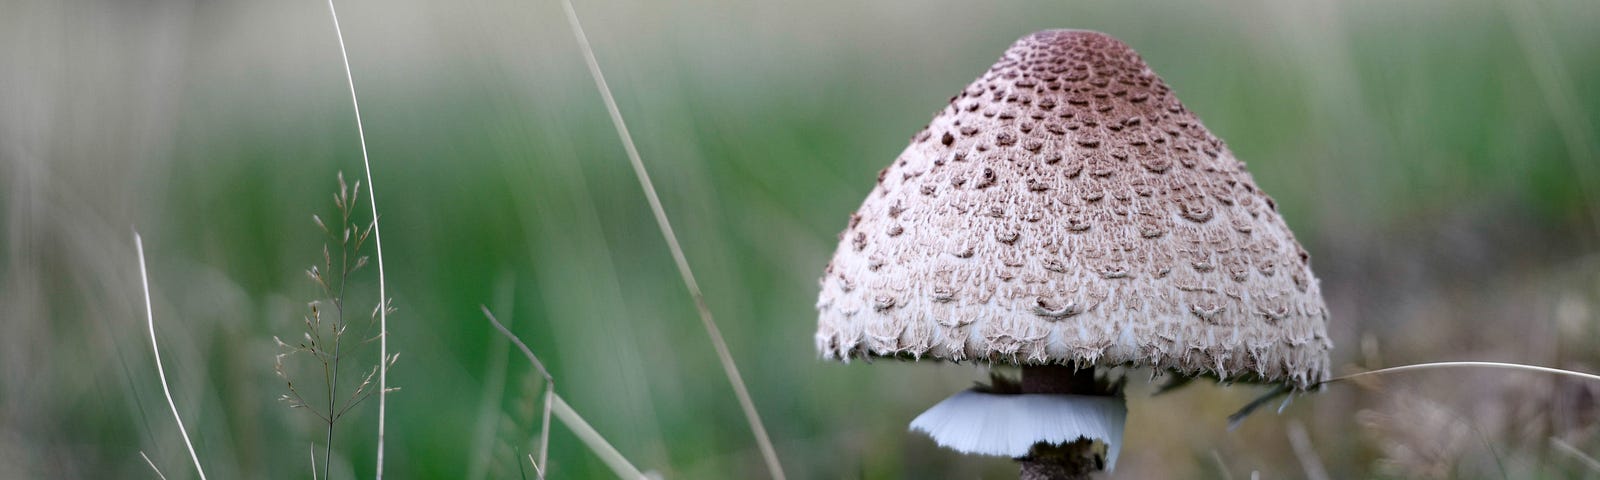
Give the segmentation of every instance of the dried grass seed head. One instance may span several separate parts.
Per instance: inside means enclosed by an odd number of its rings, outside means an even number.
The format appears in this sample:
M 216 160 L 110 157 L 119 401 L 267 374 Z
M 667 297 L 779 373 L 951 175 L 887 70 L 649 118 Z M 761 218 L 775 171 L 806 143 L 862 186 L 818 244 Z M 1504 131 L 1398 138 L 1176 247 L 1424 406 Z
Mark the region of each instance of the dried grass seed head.
M 1124 365 L 1153 367 L 1187 376 L 1214 375 L 1220 379 L 1280 383 L 1304 389 L 1327 377 L 1330 342 L 1325 331 L 1328 313 L 1306 253 L 1240 161 L 1211 134 L 1131 48 L 1108 35 L 1090 31 L 1051 30 L 1020 38 L 986 74 L 958 93 L 887 169 L 848 225 L 821 282 L 817 347 L 823 357 L 846 360 L 863 355 L 1024 364 Z

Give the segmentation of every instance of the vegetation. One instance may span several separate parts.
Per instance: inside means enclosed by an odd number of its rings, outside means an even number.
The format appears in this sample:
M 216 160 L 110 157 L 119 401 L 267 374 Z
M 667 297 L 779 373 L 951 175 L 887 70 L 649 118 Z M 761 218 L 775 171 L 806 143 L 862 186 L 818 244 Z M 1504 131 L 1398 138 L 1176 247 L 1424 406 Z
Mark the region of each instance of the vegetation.
M 994 477 L 1014 475 L 1014 463 L 946 453 L 905 428 L 915 414 L 987 373 L 971 366 L 904 362 L 840 365 L 817 361 L 813 346 L 815 282 L 849 213 L 913 132 L 1017 35 L 1050 27 L 1106 30 L 1136 47 L 1249 166 L 1311 253 L 1333 312 L 1335 360 L 1349 371 L 1426 361 L 1491 360 L 1600 371 L 1600 236 L 1594 219 L 1600 92 L 1596 7 L 1580 1 L 1507 2 L 1431 0 L 1405 3 L 1063 5 L 1042 1 L 990 6 L 926 2 L 875 4 L 578 3 L 591 39 L 703 292 L 788 474 L 794 478 Z M 325 421 L 272 403 L 285 386 L 274 374 L 275 337 L 297 329 L 308 298 L 331 297 L 302 271 L 322 240 L 304 225 L 307 213 L 324 210 L 331 176 L 362 157 L 325 9 L 319 3 L 161 2 L 135 16 L 111 1 L 26 3 L 0 21 L 0 55 L 19 67 L 0 73 L 0 225 L 0 319 L 0 477 L 132 478 L 153 475 L 142 451 L 171 478 L 186 478 L 190 457 L 165 403 L 150 351 L 129 226 L 144 234 L 157 336 L 172 397 L 207 474 L 216 478 L 310 477 L 307 450 L 321 446 L 318 478 L 372 478 L 376 461 L 376 408 L 350 409 L 329 444 Z M 511 326 L 561 382 L 560 397 L 634 466 L 672 478 L 761 478 L 768 469 L 564 21 L 553 2 L 488 2 L 451 6 L 418 0 L 340 5 L 381 201 L 388 293 L 368 274 L 339 292 L 366 307 L 387 294 L 403 312 L 388 336 L 409 361 L 391 372 L 385 474 L 395 478 L 459 478 L 483 455 L 485 478 L 517 478 L 539 446 L 546 377 L 528 363 L 494 356 L 507 340 L 482 318 L 479 304 L 519 313 Z M 1570 478 L 1592 473 L 1600 446 L 1596 385 L 1533 373 L 1473 370 L 1364 377 L 1253 415 L 1229 432 L 1227 416 L 1265 390 L 1197 384 L 1153 398 L 1137 379 L 1129 385 L 1133 418 L 1117 473 L 1132 478 L 1283 478 L 1323 469 L 1329 477 Z M 550 431 L 548 471 L 552 478 L 605 478 L 614 470 L 560 423 Z M 480 439 L 480 404 L 492 405 Z

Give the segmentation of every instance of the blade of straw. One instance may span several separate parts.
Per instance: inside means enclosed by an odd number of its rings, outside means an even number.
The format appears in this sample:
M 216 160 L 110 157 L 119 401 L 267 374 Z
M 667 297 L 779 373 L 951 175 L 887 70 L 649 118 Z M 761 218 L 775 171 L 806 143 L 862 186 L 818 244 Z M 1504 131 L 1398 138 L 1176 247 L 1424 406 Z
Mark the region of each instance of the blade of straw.
M 467 480 L 482 480 L 487 474 L 494 437 L 494 427 L 499 417 L 501 400 L 504 389 L 509 342 L 499 339 L 493 339 L 490 349 L 488 370 L 472 442 L 473 446 L 466 477 Z M 508 275 L 499 282 L 496 295 L 496 302 L 505 311 L 509 311 L 514 305 L 511 292 L 515 291 L 513 279 Z M 508 322 L 514 321 L 514 316 L 508 316 Z
M 613 96 L 605 80 L 594 53 L 570 0 L 563 0 L 562 5 L 592 77 L 603 100 L 663 236 L 668 244 L 680 275 L 695 303 L 707 333 L 751 427 L 772 478 L 781 480 L 785 478 L 774 448 L 727 346 L 714 320 L 652 183 Z
M 201 480 L 205 480 L 206 476 L 184 425 L 172 398 L 159 353 L 158 343 L 155 331 L 152 302 L 150 296 L 149 283 L 142 241 L 142 237 L 135 231 L 134 236 L 139 263 L 150 336 L 152 341 L 151 345 L 163 391 L 185 444 L 190 454 Z
M 555 416 L 563 421 L 573 432 L 580 439 L 592 450 L 620 477 L 626 479 L 644 479 L 648 478 L 635 467 L 602 437 L 558 395 L 552 395 Z
M 480 308 L 487 318 L 497 330 L 517 345 L 546 381 L 543 402 L 543 411 L 539 441 L 539 459 L 535 464 L 537 477 L 541 480 L 545 478 L 543 465 L 547 465 L 550 425 L 552 410 L 551 402 L 554 395 L 554 381 L 552 376 L 528 346 L 512 333 L 505 325 L 500 322 L 486 306 L 480 304 Z
M 372 227 L 376 251 L 379 282 L 380 348 L 379 398 L 378 429 L 375 478 L 381 480 L 383 476 L 386 415 L 386 397 L 389 390 L 387 386 L 387 371 L 390 361 L 387 346 L 387 326 L 388 300 L 386 289 L 382 243 L 375 197 L 375 185 L 373 181 L 368 150 L 351 68 L 342 32 L 333 0 L 328 0 L 328 5 L 332 19 L 351 96 L 361 150 L 373 223 Z
M 546 447 L 548 443 L 548 433 L 549 417 L 553 411 L 554 415 L 564 423 L 598 456 L 620 477 L 626 479 L 644 479 L 649 478 L 635 467 L 580 416 L 558 395 L 553 392 L 554 382 L 542 363 L 527 345 L 498 321 L 486 307 L 480 306 L 490 322 L 522 351 L 533 366 L 547 379 L 546 400 L 546 419 L 543 431 L 544 438 L 541 444 L 541 462 L 535 462 L 537 472 L 542 478 L 547 467 Z
M 1454 368 L 1485 368 L 1518 370 L 1563 375 L 1593 381 L 1600 382 L 1600 375 L 1546 367 L 1502 362 L 1461 361 L 1435 362 L 1398 366 L 1340 376 L 1311 385 L 1308 389 L 1364 377 L 1384 375 L 1409 371 Z M 1286 385 L 1279 385 L 1251 402 L 1229 417 L 1230 430 L 1236 427 L 1247 416 L 1260 406 L 1279 396 L 1289 394 L 1294 391 Z
M 166 480 L 166 477 L 164 475 L 148 456 L 143 451 L 139 451 L 140 455 L 147 464 L 158 476 L 162 480 Z

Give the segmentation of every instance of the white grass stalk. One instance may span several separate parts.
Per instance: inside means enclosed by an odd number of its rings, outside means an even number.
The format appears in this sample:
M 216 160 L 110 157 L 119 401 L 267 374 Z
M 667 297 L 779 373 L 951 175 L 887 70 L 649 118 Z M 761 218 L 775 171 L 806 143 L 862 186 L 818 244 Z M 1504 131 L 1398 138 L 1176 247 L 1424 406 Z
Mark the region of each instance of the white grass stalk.
M 519 347 L 525 356 L 529 360 L 546 382 L 543 403 L 543 414 L 541 422 L 541 431 L 539 439 L 539 457 L 537 461 L 533 461 L 532 454 L 528 455 L 535 466 L 537 476 L 540 480 L 544 479 L 544 469 L 548 461 L 549 430 L 552 413 L 552 404 L 555 387 L 553 377 L 528 346 L 512 333 L 505 325 L 500 322 L 486 306 L 480 305 L 480 309 L 496 329 Z
M 548 451 L 553 404 L 555 397 L 553 380 L 548 380 L 544 395 L 539 450 L 539 457 L 538 462 L 535 466 L 537 475 L 540 480 L 545 480 L 545 469 L 548 464 Z
M 539 478 L 544 478 L 543 468 L 538 461 L 534 459 L 533 455 L 531 453 L 527 455 L 527 457 L 534 468 Z
M 1600 382 L 1600 375 L 1546 367 L 1500 362 L 1460 361 L 1458 362 L 1437 362 L 1398 366 L 1341 376 L 1322 382 L 1326 384 L 1355 379 L 1368 376 L 1383 375 L 1408 371 L 1454 368 L 1485 368 L 1508 369 L 1547 373 L 1569 376 Z
M 536 461 L 529 455 L 530 462 L 534 465 L 537 474 L 542 480 L 548 468 L 547 459 L 550 420 L 552 413 L 565 424 L 619 477 L 625 479 L 649 479 L 608 442 L 565 402 L 560 396 L 555 394 L 553 378 L 545 367 L 528 346 L 494 317 L 486 307 L 480 306 L 485 315 L 495 328 L 517 346 L 538 372 L 546 378 L 547 382 L 545 393 L 544 423 L 541 434 L 540 451 L 540 459 Z
M 609 466 L 618 477 L 631 480 L 651 478 L 646 476 L 629 462 L 624 456 L 613 447 L 563 400 L 559 395 L 551 395 L 555 415 L 569 427 L 577 437 L 581 440 Z M 538 470 L 542 478 L 544 470 Z
M 162 480 L 166 480 L 165 476 L 143 451 L 139 451 L 140 455 L 147 464 L 158 476 Z
M 1547 367 L 1501 362 L 1466 361 L 1454 361 L 1452 362 L 1435 362 L 1398 366 L 1345 375 L 1325 380 L 1311 386 L 1313 388 L 1370 376 L 1377 376 L 1410 371 L 1443 369 L 1472 368 L 1506 369 L 1553 374 L 1600 382 L 1599 375 Z M 1236 428 L 1248 415 L 1267 402 L 1280 396 L 1289 395 L 1292 391 L 1289 386 L 1280 385 L 1257 398 L 1228 417 L 1230 430 Z
M 486 477 L 492 455 L 495 435 L 495 426 L 500 417 L 499 415 L 502 395 L 504 391 L 509 343 L 495 338 L 490 349 L 488 371 L 479 410 L 466 480 L 480 480 Z M 497 297 L 497 301 L 507 312 L 514 303 L 510 299 L 514 284 L 508 280 L 502 282 Z M 514 321 L 514 316 L 508 315 L 508 323 Z
M 157 339 L 154 324 L 153 309 L 150 294 L 149 283 L 141 236 L 134 232 L 147 315 L 147 322 L 151 339 L 151 345 L 163 391 L 185 444 L 197 470 L 200 479 L 205 480 L 206 476 L 184 425 L 176 407 L 170 391 L 159 352 Z M 159 476 L 161 471 L 156 470 Z M 150 462 L 146 455 L 146 461 Z M 152 468 L 156 467 L 151 463 Z
M 389 390 L 387 386 L 387 372 L 390 361 L 387 346 L 387 323 L 388 303 L 381 236 L 381 231 L 375 197 L 375 188 L 360 110 L 347 50 L 333 0 L 328 0 L 328 5 L 338 41 L 343 65 L 346 75 L 356 122 L 369 196 L 369 204 L 373 220 L 373 232 L 376 249 L 379 288 L 380 342 L 378 427 L 375 478 L 381 480 L 383 476 L 385 441 L 386 397 Z
M 601 70 L 592 47 L 589 42 L 571 0 L 563 0 L 562 5 L 568 21 L 582 52 L 591 75 L 603 100 L 663 236 L 668 244 L 678 270 L 698 309 L 702 322 L 753 432 L 771 477 L 777 480 L 785 478 L 775 450 L 727 346 L 714 320 L 654 187 Z

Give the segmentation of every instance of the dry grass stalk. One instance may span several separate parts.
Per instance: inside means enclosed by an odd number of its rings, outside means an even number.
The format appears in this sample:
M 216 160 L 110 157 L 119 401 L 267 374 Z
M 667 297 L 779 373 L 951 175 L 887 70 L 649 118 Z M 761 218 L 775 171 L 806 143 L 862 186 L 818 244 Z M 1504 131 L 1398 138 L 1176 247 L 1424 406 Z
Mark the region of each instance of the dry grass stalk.
M 162 480 L 166 480 L 165 476 L 143 451 L 139 451 L 140 455 L 147 464 L 158 476 Z
M 1453 362 L 1435 362 L 1398 366 L 1344 375 L 1316 383 L 1306 390 L 1312 390 L 1320 386 L 1409 371 L 1463 368 L 1481 368 L 1519 370 L 1568 376 L 1591 381 L 1600 382 L 1600 375 L 1546 367 L 1502 362 L 1457 361 Z M 1236 427 L 1242 420 L 1261 406 L 1276 398 L 1290 394 L 1292 390 L 1283 386 L 1279 386 L 1262 395 L 1229 416 L 1230 429 Z
M 544 472 L 548 462 L 549 427 L 552 414 L 554 394 L 554 382 L 553 377 L 528 346 L 512 333 L 505 325 L 500 322 L 486 306 L 480 305 L 480 309 L 496 329 L 519 347 L 545 381 L 545 390 L 543 402 L 543 413 L 539 445 L 539 456 L 536 462 L 530 453 L 529 458 L 535 468 L 537 476 L 540 480 L 544 479 Z
M 510 346 L 507 342 L 491 340 L 488 369 L 490 373 L 487 375 L 474 433 L 473 446 L 466 477 L 467 480 L 479 480 L 487 476 L 490 460 L 494 453 L 494 438 L 501 399 L 505 389 L 506 366 Z M 511 299 L 514 286 L 507 276 L 497 290 L 496 301 L 504 311 L 509 311 L 513 303 Z M 508 313 L 507 324 L 513 323 L 514 317 Z
M 155 332 L 152 302 L 150 296 L 149 282 L 141 236 L 135 231 L 134 236 L 139 263 L 145 303 L 152 350 L 164 394 L 188 450 L 201 480 L 205 480 L 206 476 L 184 425 L 172 398 L 159 353 L 158 342 Z M 155 468 L 152 461 L 150 467 Z M 150 462 L 146 455 L 146 461 Z M 157 470 L 158 476 L 161 471 Z
M 1554 368 L 1502 362 L 1459 361 L 1455 362 L 1434 362 L 1392 367 L 1340 376 L 1321 383 L 1326 384 L 1356 379 L 1363 377 L 1396 373 L 1407 371 L 1455 368 L 1486 368 L 1520 370 L 1570 376 L 1583 379 L 1600 382 L 1600 375 L 1586 373 Z
M 696 306 L 705 329 L 739 401 L 744 414 L 753 431 L 771 477 L 777 480 L 783 480 L 785 476 L 774 448 L 727 346 L 714 320 L 671 225 L 609 87 L 605 79 L 573 5 L 570 0 L 563 0 L 562 5 L 569 24 L 580 47 L 591 75 L 602 98 L 662 234 L 668 245 L 680 275 Z
M 379 404 L 375 478 L 381 480 L 383 476 L 386 406 L 386 396 L 391 390 L 387 385 L 387 370 L 397 359 L 398 353 L 393 358 L 389 355 L 387 345 L 387 315 L 393 310 L 387 307 L 391 301 L 386 294 L 386 287 L 381 236 L 378 226 L 378 215 L 369 157 L 360 111 L 348 55 L 333 0 L 328 0 L 328 5 L 338 41 L 343 65 L 352 99 L 367 184 L 377 258 L 380 306 L 385 307 L 378 309 L 380 331 L 379 335 L 380 349 L 380 359 L 378 372 L 379 386 L 378 390 Z
M 285 381 L 288 392 L 279 397 L 293 408 L 304 408 L 325 423 L 326 428 L 325 447 L 322 477 L 328 478 L 336 423 L 353 408 L 382 389 L 373 389 L 373 379 L 386 364 L 392 364 L 398 357 L 384 357 L 389 361 L 373 365 L 346 398 L 339 397 L 341 365 L 345 357 L 356 353 L 344 350 L 344 337 L 350 325 L 346 318 L 346 297 L 347 285 L 353 275 L 369 264 L 369 257 L 360 254 L 367 239 L 375 233 L 376 219 L 362 229 L 355 220 L 362 184 L 359 180 L 353 186 L 346 183 L 341 173 L 337 176 L 338 190 L 333 196 L 339 222 L 334 229 L 321 216 L 313 215 L 312 219 L 318 228 L 339 247 L 337 259 L 325 242 L 322 251 L 323 265 L 313 265 L 305 271 L 306 275 L 321 291 L 321 299 L 308 303 L 309 314 L 303 317 L 304 331 L 300 342 L 292 345 L 275 336 L 275 341 L 283 351 L 275 357 L 275 374 Z M 285 359 L 296 354 L 310 356 L 321 366 L 324 394 L 316 397 L 325 407 L 319 410 L 298 387 L 285 365 Z M 380 305 L 372 311 L 358 346 L 382 338 L 367 336 L 380 315 L 394 311 L 391 305 Z M 335 307 L 332 321 L 324 322 L 323 300 Z
M 554 412 L 573 432 L 580 439 L 608 465 L 616 475 L 623 479 L 650 480 L 652 476 L 647 476 L 634 466 L 596 431 L 558 395 L 550 394 L 546 397 L 554 407 Z M 541 476 L 545 472 L 539 470 Z
M 653 477 L 644 474 L 630 462 L 595 430 L 558 395 L 554 394 L 554 382 L 547 369 L 527 345 L 496 319 L 486 307 L 481 307 L 486 317 L 495 327 L 521 350 L 529 361 L 546 380 L 544 404 L 544 418 L 541 434 L 539 460 L 534 460 L 531 453 L 529 459 L 541 480 L 545 477 L 548 466 L 547 459 L 548 451 L 549 427 L 552 414 L 568 426 L 578 438 L 608 465 L 617 476 L 626 479 L 649 479 Z

